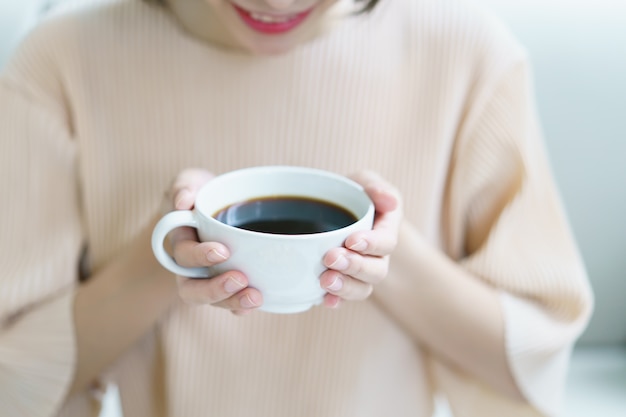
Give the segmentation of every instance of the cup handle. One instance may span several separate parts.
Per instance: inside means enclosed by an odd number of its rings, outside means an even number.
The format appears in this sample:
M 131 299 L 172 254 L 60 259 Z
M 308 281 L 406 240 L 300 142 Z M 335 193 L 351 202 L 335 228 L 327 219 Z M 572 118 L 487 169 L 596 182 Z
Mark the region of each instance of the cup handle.
M 163 243 L 168 233 L 174 229 L 180 227 L 189 226 L 197 229 L 198 225 L 192 210 L 179 210 L 168 213 L 159 220 L 153 231 L 151 241 L 152 245 L 152 249 L 156 258 L 164 268 L 178 275 L 187 277 L 198 278 L 205 278 L 209 276 L 209 269 L 206 267 L 183 267 L 177 264 L 173 258 L 164 250 Z

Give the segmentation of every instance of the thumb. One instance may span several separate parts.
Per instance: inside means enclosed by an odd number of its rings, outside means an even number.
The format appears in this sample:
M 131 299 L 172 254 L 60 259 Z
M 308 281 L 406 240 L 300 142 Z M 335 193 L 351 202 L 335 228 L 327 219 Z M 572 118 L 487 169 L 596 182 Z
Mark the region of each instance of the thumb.
M 399 207 L 401 201 L 399 191 L 392 185 L 376 172 L 369 170 L 361 170 L 348 176 L 362 186 L 370 198 L 373 202 L 377 212 L 389 212 L 394 210 Z

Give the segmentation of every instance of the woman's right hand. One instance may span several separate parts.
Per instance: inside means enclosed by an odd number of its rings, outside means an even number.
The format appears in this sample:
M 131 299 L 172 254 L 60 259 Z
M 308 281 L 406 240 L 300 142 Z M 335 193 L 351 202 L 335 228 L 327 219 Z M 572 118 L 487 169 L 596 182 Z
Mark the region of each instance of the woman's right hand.
M 230 310 L 236 314 L 247 314 L 261 305 L 263 301 L 261 293 L 257 289 L 250 287 L 247 277 L 239 271 L 229 271 L 206 279 L 190 278 L 180 276 L 176 277 L 180 297 L 186 302 L 192 304 L 209 304 Z M 199 242 L 196 230 L 189 227 L 181 227 L 174 230 L 169 234 L 172 254 L 176 262 L 183 267 L 206 267 L 215 265 L 225 261 L 230 255 L 228 248 L 223 244 L 216 242 Z M 202 186 L 213 178 L 213 174 L 203 169 L 188 169 L 181 172 L 175 179 L 166 195 L 165 211 L 193 209 L 196 194 Z

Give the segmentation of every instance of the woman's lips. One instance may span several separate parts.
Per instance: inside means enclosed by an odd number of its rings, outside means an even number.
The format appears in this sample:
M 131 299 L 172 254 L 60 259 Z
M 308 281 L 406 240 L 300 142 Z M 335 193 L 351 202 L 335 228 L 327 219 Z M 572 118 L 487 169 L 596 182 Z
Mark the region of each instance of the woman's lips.
M 294 29 L 302 23 L 306 19 L 313 9 L 312 8 L 303 12 L 297 13 L 280 15 L 249 11 L 233 4 L 233 6 L 247 26 L 256 31 L 265 34 L 275 35 L 285 33 Z

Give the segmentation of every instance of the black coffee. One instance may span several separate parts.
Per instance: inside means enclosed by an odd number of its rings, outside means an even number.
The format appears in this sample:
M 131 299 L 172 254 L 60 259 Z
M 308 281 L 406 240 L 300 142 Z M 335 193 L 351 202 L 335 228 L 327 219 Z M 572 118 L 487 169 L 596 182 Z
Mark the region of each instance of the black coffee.
M 302 197 L 280 196 L 278 197 L 268 197 L 249 200 L 231 205 L 217 212 L 214 217 L 223 223 L 247 230 L 276 234 L 311 234 L 329 231 L 345 227 L 357 221 L 356 216 L 344 208 L 325 201 Z

